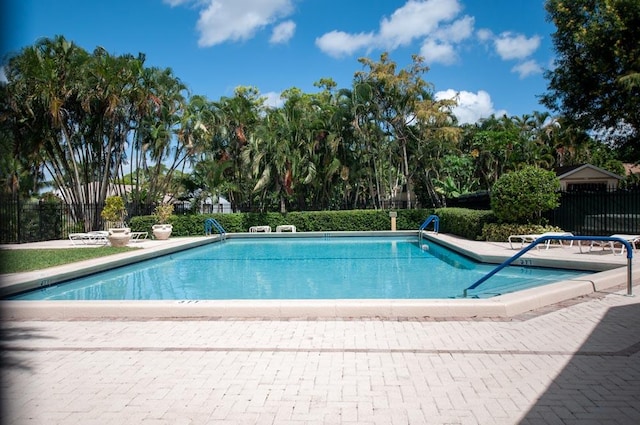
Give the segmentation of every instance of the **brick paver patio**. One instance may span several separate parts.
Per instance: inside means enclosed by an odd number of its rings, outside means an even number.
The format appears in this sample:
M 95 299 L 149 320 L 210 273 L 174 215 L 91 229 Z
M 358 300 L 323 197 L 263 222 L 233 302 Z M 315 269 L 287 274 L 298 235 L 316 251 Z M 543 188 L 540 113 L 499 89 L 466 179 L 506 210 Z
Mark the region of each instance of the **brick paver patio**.
M 640 298 L 617 293 L 601 294 L 510 320 L 275 320 L 23 321 L 3 322 L 2 424 L 16 424 L 366 424 L 639 424 L 640 416 Z

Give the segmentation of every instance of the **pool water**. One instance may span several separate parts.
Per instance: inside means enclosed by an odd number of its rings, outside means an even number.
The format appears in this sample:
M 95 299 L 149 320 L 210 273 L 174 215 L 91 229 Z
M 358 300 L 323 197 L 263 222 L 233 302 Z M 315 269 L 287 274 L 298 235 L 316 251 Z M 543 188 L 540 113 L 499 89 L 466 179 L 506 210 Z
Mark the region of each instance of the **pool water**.
M 463 290 L 494 269 L 495 265 L 480 264 L 432 242 L 405 237 L 359 237 L 230 239 L 222 242 L 214 243 L 14 296 L 15 300 L 211 300 L 284 299 L 421 299 L 454 298 L 462 295 Z M 511 266 L 501 271 L 470 294 L 476 297 L 488 297 L 544 284 L 583 276 L 589 272 Z

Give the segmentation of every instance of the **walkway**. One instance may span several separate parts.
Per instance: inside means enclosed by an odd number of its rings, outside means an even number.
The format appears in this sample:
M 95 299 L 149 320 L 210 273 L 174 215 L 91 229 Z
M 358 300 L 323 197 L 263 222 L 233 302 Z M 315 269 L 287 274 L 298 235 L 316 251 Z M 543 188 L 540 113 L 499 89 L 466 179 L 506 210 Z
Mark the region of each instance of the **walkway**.
M 4 323 L 4 351 L 2 385 L 2 424 L 287 424 L 609 424 L 640 424 L 640 299 L 611 293 L 543 314 L 506 321 L 394 321 L 372 320 L 290 321 L 243 320 L 201 321 L 32 321 Z

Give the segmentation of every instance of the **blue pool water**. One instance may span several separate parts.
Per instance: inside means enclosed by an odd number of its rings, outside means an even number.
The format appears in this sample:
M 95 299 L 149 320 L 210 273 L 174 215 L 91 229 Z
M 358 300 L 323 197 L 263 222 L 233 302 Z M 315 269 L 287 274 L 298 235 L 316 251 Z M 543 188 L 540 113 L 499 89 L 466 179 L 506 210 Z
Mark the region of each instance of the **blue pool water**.
M 195 248 L 18 295 L 11 299 L 22 300 L 179 300 L 284 299 L 426 299 L 459 297 L 466 288 L 493 269 L 495 265 L 480 264 L 436 244 L 412 237 L 330 237 L 326 238 L 276 238 L 232 239 Z M 481 298 L 585 275 L 588 272 L 518 267 L 505 268 L 470 294 Z

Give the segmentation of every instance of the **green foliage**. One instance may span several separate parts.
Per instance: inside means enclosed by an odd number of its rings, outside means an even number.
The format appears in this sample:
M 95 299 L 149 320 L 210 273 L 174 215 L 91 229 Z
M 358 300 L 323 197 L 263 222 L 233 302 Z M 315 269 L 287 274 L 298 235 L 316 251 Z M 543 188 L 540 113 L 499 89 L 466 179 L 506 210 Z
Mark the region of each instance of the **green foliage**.
M 494 214 L 491 210 L 474 210 L 462 208 L 438 208 L 434 213 L 440 218 L 440 232 L 453 234 L 459 236 L 472 240 L 480 240 L 482 237 L 482 230 L 485 224 L 497 221 Z
M 412 210 L 398 210 L 397 213 L 398 215 L 396 220 L 397 230 L 408 230 L 419 229 L 422 224 L 426 218 L 435 213 L 433 209 L 414 209 Z
M 528 224 L 524 224 L 486 223 L 482 229 L 482 240 L 497 242 L 507 242 L 510 235 L 540 234 L 547 232 L 562 232 L 563 230 L 555 226 Z
M 129 226 L 133 232 L 152 232 L 152 227 L 156 222 L 155 218 L 151 215 L 147 216 L 138 216 L 132 217 L 129 221 Z
M 638 159 L 640 148 L 637 142 L 640 134 L 640 34 L 638 27 L 640 20 L 640 3 L 636 0 L 546 0 L 545 5 L 549 20 L 555 24 L 557 30 L 552 36 L 556 52 L 555 66 L 544 74 L 549 81 L 549 91 L 542 98 L 542 103 L 550 109 L 558 112 L 574 122 L 582 130 L 603 130 L 620 146 L 626 145 L 629 149 L 629 160 Z M 628 131 L 616 131 L 623 128 Z
M 120 223 L 124 222 L 126 211 L 124 200 L 119 196 L 108 196 L 105 201 L 105 205 L 101 212 L 101 218 L 109 222 L 113 222 Z
M 156 206 L 153 214 L 158 224 L 164 224 L 168 223 L 169 219 L 173 213 L 175 207 L 171 204 L 160 204 Z
M 500 177 L 493 187 L 491 193 L 491 207 L 500 222 L 521 223 L 540 223 L 542 212 L 556 208 L 559 204 L 560 193 L 558 192 L 560 187 L 558 178 L 553 172 L 544 170 L 533 166 L 529 166 L 515 172 L 507 173 Z
M 294 225 L 298 231 L 370 231 L 391 230 L 389 211 L 379 210 L 355 210 L 353 211 L 328 211 L 277 213 L 243 213 L 221 214 L 189 215 L 172 216 L 171 221 L 173 227 L 172 236 L 199 236 L 204 235 L 204 223 L 207 218 L 215 218 L 226 231 L 230 233 L 247 232 L 250 227 L 267 225 L 274 229 L 279 225 Z M 434 211 L 428 210 L 414 209 L 416 210 L 401 210 L 397 212 L 397 230 L 417 230 L 422 223 Z M 131 219 L 129 225 L 133 231 L 151 231 L 151 226 L 156 223 L 154 216 L 138 216 Z

